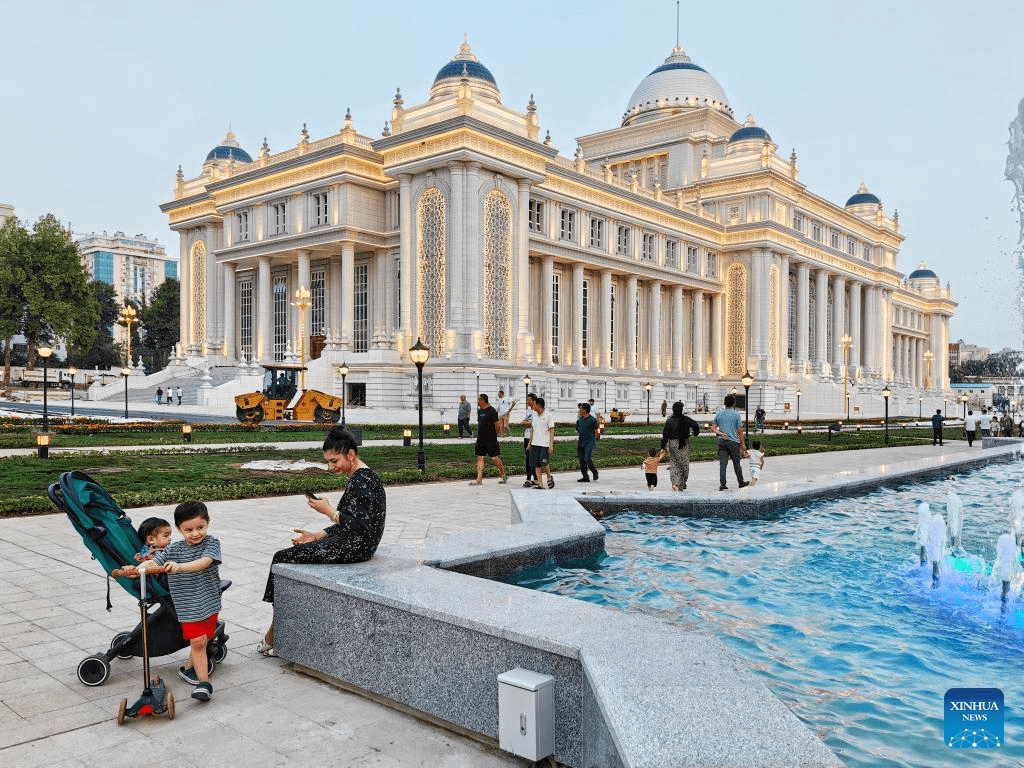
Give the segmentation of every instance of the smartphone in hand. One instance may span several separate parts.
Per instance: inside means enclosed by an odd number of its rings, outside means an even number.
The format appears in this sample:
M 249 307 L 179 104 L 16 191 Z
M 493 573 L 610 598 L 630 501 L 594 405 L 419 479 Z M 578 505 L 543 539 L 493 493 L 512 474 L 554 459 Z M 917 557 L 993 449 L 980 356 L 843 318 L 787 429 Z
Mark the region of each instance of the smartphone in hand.
M 312 492 L 308 490 L 304 492 L 305 496 L 311 500 L 319 500 L 319 497 L 317 496 Z

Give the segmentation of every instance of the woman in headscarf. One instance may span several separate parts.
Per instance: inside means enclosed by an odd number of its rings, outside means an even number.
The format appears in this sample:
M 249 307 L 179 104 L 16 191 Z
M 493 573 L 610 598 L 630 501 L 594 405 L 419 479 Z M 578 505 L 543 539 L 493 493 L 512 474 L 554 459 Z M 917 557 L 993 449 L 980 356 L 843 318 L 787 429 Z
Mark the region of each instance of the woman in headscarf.
M 673 491 L 686 490 L 689 472 L 690 446 L 689 439 L 691 435 L 695 437 L 699 434 L 700 428 L 697 422 L 683 413 L 683 403 L 678 401 L 672 404 L 672 415 L 667 420 L 663 429 L 661 448 L 668 451 L 670 460 L 669 469 L 671 486 Z

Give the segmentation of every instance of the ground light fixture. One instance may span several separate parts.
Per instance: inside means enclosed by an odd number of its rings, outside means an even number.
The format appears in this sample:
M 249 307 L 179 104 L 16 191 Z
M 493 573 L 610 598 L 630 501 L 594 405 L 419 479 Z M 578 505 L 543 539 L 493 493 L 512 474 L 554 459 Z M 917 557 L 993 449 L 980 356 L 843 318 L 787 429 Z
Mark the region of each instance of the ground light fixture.
M 48 409 L 48 401 L 47 397 L 48 389 L 48 361 L 53 352 L 53 347 L 47 344 L 42 344 L 37 347 L 37 353 L 43 360 L 44 371 L 43 394 L 43 408 L 42 431 L 49 432 Z
M 411 442 L 412 430 L 408 428 L 403 431 L 403 446 L 407 447 L 411 446 Z
M 39 459 L 48 459 L 48 451 L 51 440 L 51 435 L 49 432 L 42 431 L 35 433 L 35 437 L 37 446 L 37 454 Z
M 193 428 L 191 424 L 186 423 L 181 426 L 182 439 L 183 443 L 192 443 Z
M 430 348 L 423 344 L 421 339 L 417 338 L 415 345 L 409 349 L 410 358 L 417 368 L 418 374 L 418 405 L 419 427 L 419 448 L 417 465 L 420 472 L 425 472 L 425 455 L 423 439 L 423 389 L 422 380 L 423 368 L 430 356 Z

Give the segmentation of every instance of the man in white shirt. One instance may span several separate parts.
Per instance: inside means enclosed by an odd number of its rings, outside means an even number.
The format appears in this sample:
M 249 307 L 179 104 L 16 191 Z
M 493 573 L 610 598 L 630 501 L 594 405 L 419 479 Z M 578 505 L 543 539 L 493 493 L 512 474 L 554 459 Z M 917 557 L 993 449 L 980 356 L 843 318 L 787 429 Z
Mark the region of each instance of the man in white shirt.
M 498 431 L 498 437 L 510 436 L 509 419 L 510 412 L 518 402 L 505 395 L 504 390 L 499 390 L 498 395 L 498 399 L 495 405 L 499 416 Z
M 977 434 L 980 418 L 970 410 L 964 420 L 964 427 L 969 447 L 972 446 Z
M 534 402 L 534 412 L 530 442 L 530 462 L 536 474 L 535 488 L 544 490 L 545 486 L 543 475 L 547 475 L 546 488 L 551 489 L 555 487 L 549 463 L 550 455 L 553 449 L 555 426 L 553 417 L 548 415 L 545 409 L 545 400 L 541 397 L 537 397 Z

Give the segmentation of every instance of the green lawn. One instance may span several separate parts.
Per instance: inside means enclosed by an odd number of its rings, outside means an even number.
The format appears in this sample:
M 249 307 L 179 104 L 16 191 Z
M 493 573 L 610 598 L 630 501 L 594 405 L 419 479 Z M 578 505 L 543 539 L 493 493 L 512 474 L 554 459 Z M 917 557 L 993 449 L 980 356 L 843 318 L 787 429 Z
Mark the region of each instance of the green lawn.
M 69 445 L 72 438 L 90 439 L 92 445 L 158 444 L 157 436 L 174 443 L 165 449 L 107 453 L 100 450 L 68 454 L 54 450 L 47 461 L 34 456 L 0 458 L 0 475 L 6 479 L 0 490 L 0 516 L 47 513 L 54 510 L 44 491 L 63 471 L 78 470 L 92 475 L 126 508 L 200 498 L 207 500 L 245 498 L 337 489 L 344 484 L 337 477 L 313 469 L 306 473 L 264 473 L 241 469 L 242 464 L 261 459 L 323 461 L 319 449 L 276 449 L 260 444 L 268 440 L 283 440 L 282 433 L 295 440 L 321 440 L 324 429 L 289 425 L 293 429 L 275 432 L 246 430 L 234 424 L 234 430 L 200 429 L 193 444 L 237 442 L 236 447 L 183 454 L 177 444 L 178 432 L 133 428 L 56 437 L 53 445 Z M 359 455 L 390 484 L 471 478 L 476 475 L 472 440 L 453 444 L 426 444 L 427 473 L 416 470 L 417 444 L 407 447 L 364 446 Z M 827 433 L 789 431 L 751 438 L 762 440 L 770 455 L 861 449 L 883 446 L 883 431 L 858 431 L 846 428 L 829 439 Z M 601 439 L 594 454 L 597 467 L 639 466 L 648 449 L 660 445 L 660 424 L 609 427 L 606 434 L 641 432 L 630 439 Z M 890 445 L 924 444 L 931 441 L 931 429 L 890 428 Z M 576 468 L 574 443 L 558 443 L 551 465 L 557 472 Z M 511 472 L 521 474 L 525 470 L 520 442 L 503 443 L 503 459 Z M 716 456 L 715 438 L 704 434 L 694 440 L 693 461 L 709 460 Z M 401 437 L 402 425 L 365 429 L 364 438 Z M 20 439 L 26 447 L 32 445 L 29 427 L 23 425 L 20 433 L 9 431 L 4 437 Z M 959 439 L 962 431 L 950 427 L 946 439 Z M 497 474 L 491 462 L 486 463 L 488 476 Z M 569 433 L 572 426 L 558 426 L 559 434 Z

